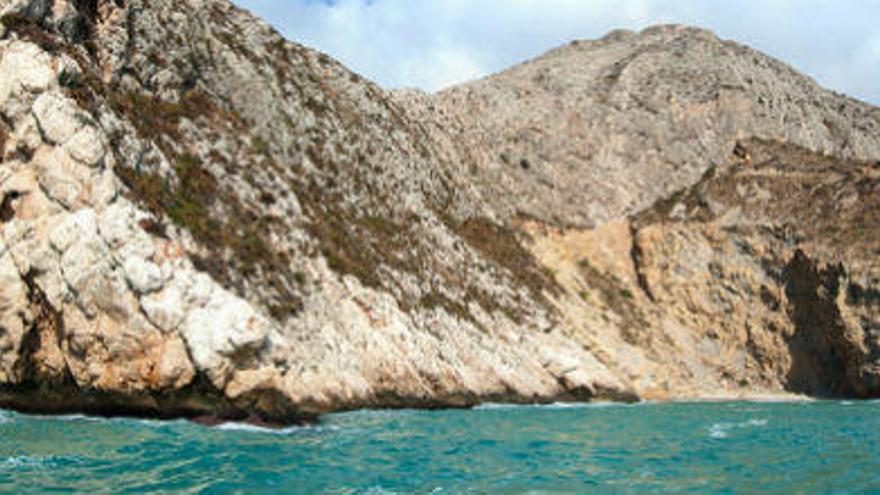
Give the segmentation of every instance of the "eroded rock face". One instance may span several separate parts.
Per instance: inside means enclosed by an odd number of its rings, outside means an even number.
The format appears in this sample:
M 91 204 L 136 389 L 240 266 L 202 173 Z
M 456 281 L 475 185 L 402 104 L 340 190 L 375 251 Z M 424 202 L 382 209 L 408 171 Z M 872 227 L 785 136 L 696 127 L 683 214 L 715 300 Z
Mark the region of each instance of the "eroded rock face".
M 877 302 L 871 295 L 878 280 L 876 190 L 880 185 L 876 164 L 836 158 L 778 142 L 750 140 L 739 144 L 741 154 L 704 176 L 698 183 L 625 220 L 614 222 L 594 230 L 549 230 L 531 226 L 537 240 L 535 248 L 541 260 L 558 271 L 560 282 L 582 300 L 566 302 L 563 307 L 580 331 L 605 356 L 633 380 L 640 395 L 652 397 L 728 397 L 743 389 L 767 393 L 778 389 L 818 397 L 877 397 Z
M 806 120 L 833 119 L 846 144 L 825 132 L 781 134 L 744 103 L 757 93 L 746 87 L 721 96 L 691 95 L 664 47 L 692 60 L 710 51 L 737 60 L 757 54 L 697 31 L 668 28 L 609 38 L 588 46 L 604 54 L 563 88 L 548 75 L 554 101 L 565 101 L 619 58 L 632 65 L 604 90 L 602 115 L 570 114 L 564 124 L 594 129 L 563 146 L 586 146 L 598 153 L 584 162 L 552 138 L 539 142 L 521 124 L 491 110 L 503 100 L 530 110 L 521 115 L 553 136 L 560 121 L 531 90 L 512 86 L 517 72 L 438 95 L 388 93 L 313 50 L 287 42 L 264 24 L 222 0 L 128 2 L 3 1 L 0 49 L 0 404 L 28 410 L 242 418 L 287 422 L 348 408 L 468 406 L 480 402 L 705 397 L 781 393 L 876 395 L 877 280 L 867 260 L 877 232 L 868 198 L 875 175 L 865 158 L 876 155 L 877 110 L 830 95 L 764 57 L 758 80 L 780 79 L 779 99 L 805 90 L 791 105 L 815 95 L 821 105 L 804 109 Z M 656 96 L 648 120 L 629 111 L 647 74 L 669 84 L 677 99 Z M 628 181 L 661 162 L 682 168 L 666 183 Z M 645 134 L 658 145 L 632 168 L 620 165 L 636 153 L 631 136 Z M 749 135 L 784 137 L 807 148 L 743 140 L 733 155 L 735 139 Z M 528 66 L 564 67 L 572 47 Z M 641 71 L 632 51 L 660 56 Z M 590 181 L 572 180 L 566 168 L 589 171 Z M 479 121 L 448 105 L 472 108 Z M 513 168 L 492 161 L 506 152 Z M 715 175 L 705 173 L 712 161 L 721 164 Z M 814 153 L 833 152 L 852 161 Z

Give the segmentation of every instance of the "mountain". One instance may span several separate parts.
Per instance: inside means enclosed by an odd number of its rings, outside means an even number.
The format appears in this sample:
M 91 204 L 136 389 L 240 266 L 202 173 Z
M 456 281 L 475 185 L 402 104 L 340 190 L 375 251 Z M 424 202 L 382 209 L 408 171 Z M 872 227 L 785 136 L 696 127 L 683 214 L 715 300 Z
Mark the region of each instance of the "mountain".
M 444 91 L 430 100 L 448 111 L 455 124 L 452 131 L 481 151 L 474 159 L 477 180 L 492 199 L 519 198 L 493 205 L 510 215 L 520 214 L 555 225 L 589 227 L 642 210 L 658 199 L 696 182 L 711 165 L 724 163 L 737 141 L 753 137 L 784 141 L 823 153 L 865 159 L 876 158 L 880 139 L 877 108 L 827 91 L 787 65 L 737 43 L 721 40 L 709 31 L 681 26 L 656 26 L 638 33 L 617 30 L 597 41 L 577 41 L 491 77 Z
M 4 0 L 0 5 L 0 222 L 0 405 L 28 411 L 180 416 L 295 423 L 329 411 L 366 407 L 463 407 L 486 401 L 624 400 L 788 395 L 877 397 L 880 270 L 876 267 L 880 110 L 823 89 L 780 62 L 698 29 L 664 26 L 572 44 L 492 77 L 435 94 L 381 89 L 325 55 L 283 39 L 267 25 L 224 0 L 88 1 Z

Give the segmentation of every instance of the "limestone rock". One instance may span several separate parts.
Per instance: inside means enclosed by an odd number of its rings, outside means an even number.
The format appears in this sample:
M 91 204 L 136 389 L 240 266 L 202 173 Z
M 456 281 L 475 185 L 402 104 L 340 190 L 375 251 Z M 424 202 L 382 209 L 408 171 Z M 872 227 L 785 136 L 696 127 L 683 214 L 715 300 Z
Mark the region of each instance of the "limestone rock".
M 27 330 L 27 315 L 20 314 L 21 309 L 27 307 L 27 289 L 21 279 L 10 255 L 0 247 L 0 273 L 0 327 L 2 331 L 0 335 L 0 378 L 5 383 L 18 383 L 19 379 L 15 368 L 21 357 L 23 339 Z
M 317 51 L 286 41 L 265 24 L 224 0 L 97 2 L 97 9 L 80 10 L 81 2 L 0 1 L 0 145 L 0 404 L 41 412 L 77 411 L 172 416 L 209 415 L 289 422 L 352 407 L 466 407 L 485 401 L 629 400 L 723 397 L 797 393 L 822 396 L 880 397 L 880 273 L 877 269 L 879 110 L 822 89 L 780 62 L 701 30 L 668 26 L 573 44 L 495 76 L 436 94 L 385 91 Z
M 706 170 L 725 161 L 738 139 L 753 137 L 791 142 L 819 152 L 863 159 L 876 159 L 880 144 L 877 109 L 851 98 L 833 94 L 778 60 L 700 29 L 673 25 L 657 26 L 622 36 L 610 35 L 598 40 L 577 41 L 488 78 L 452 88 L 414 104 L 438 108 L 438 126 L 448 129 L 479 151 L 471 160 L 473 177 L 491 191 L 487 196 L 495 208 L 514 214 L 523 213 L 549 223 L 581 227 L 591 226 L 645 209 L 656 201 L 696 182 Z
M 37 98 L 33 106 L 33 111 L 45 139 L 51 144 L 64 144 L 81 129 L 83 116 L 79 108 L 74 101 L 60 94 L 53 92 L 46 92 Z

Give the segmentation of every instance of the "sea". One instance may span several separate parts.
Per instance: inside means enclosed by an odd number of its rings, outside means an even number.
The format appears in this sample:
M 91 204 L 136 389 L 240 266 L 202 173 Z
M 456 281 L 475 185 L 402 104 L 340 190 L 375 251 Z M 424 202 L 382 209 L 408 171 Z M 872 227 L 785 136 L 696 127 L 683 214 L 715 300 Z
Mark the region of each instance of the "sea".
M 239 424 L 205 426 L 182 420 L 173 421 L 75 416 L 33 416 L 0 410 L 0 493 L 25 493 L 386 494 L 399 493 L 450 494 L 711 493 L 880 493 L 880 401 L 774 402 L 591 404 L 557 404 L 542 406 L 488 405 L 468 410 L 420 411 L 416 410 L 362 411 L 325 416 L 318 424 L 275 429 Z

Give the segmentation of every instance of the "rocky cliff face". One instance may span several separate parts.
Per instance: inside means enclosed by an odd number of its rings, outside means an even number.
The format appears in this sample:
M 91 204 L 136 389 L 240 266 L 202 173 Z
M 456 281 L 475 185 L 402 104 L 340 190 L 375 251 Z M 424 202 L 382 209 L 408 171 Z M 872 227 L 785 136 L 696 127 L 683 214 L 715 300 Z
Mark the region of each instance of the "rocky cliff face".
M 0 224 L 0 404 L 21 409 L 295 421 L 328 411 L 359 407 L 464 406 L 487 400 L 523 402 L 561 400 L 717 397 L 787 392 L 856 396 L 876 396 L 879 316 L 875 199 L 880 141 L 880 111 L 823 90 L 778 62 L 698 30 L 667 27 L 575 44 L 497 76 L 436 95 L 385 91 L 315 51 L 285 41 L 268 27 L 225 1 L 6 1 L 0 2 Z
M 734 390 L 783 390 L 818 397 L 865 397 L 877 395 L 877 301 L 870 296 L 877 284 L 877 216 L 876 211 L 877 163 L 842 160 L 779 142 L 751 139 L 738 144 L 738 155 L 705 173 L 701 180 L 635 215 L 588 230 L 551 228 L 530 224 L 539 258 L 557 271 L 559 281 L 582 300 L 565 302 L 563 309 L 584 340 L 597 343 L 595 350 L 631 379 L 642 396 L 655 398 L 723 396 Z

